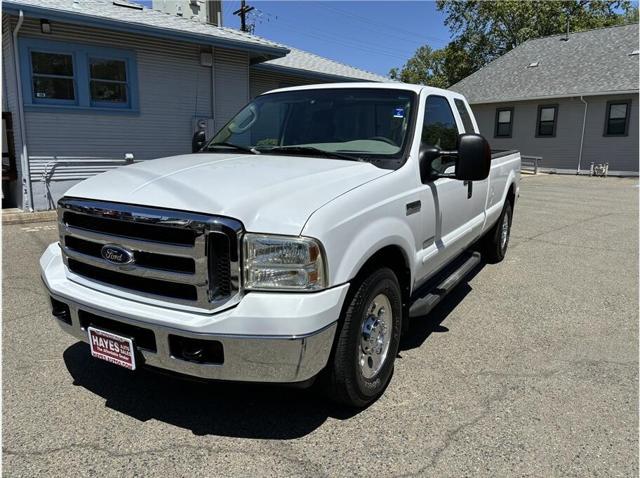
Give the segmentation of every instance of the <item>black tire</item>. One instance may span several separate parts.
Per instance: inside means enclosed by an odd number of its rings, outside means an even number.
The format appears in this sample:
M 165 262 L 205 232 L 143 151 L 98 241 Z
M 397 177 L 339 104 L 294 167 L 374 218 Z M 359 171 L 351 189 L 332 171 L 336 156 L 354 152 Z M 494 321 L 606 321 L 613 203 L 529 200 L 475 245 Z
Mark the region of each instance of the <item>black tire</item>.
M 402 299 L 400 286 L 394 272 L 387 267 L 372 271 L 352 284 L 353 292 L 347 299 L 340 322 L 340 327 L 336 340 L 335 347 L 326 370 L 327 376 L 325 387 L 330 398 L 339 403 L 352 407 L 363 408 L 373 402 L 383 393 L 391 378 L 400 340 L 402 321 Z M 390 340 L 388 350 L 384 359 L 380 363 L 378 371 L 372 377 L 367 378 L 360 365 L 362 346 L 363 326 L 369 317 L 368 308 L 372 306 L 374 299 L 382 294 L 387 298 L 392 312 L 391 327 L 386 330 Z
M 512 222 L 513 208 L 511 201 L 507 200 L 505 204 L 498 220 L 485 236 L 482 241 L 481 253 L 484 259 L 489 263 L 499 263 L 504 259 L 508 247 Z M 506 242 L 502 240 L 503 225 L 505 220 L 508 220 Z

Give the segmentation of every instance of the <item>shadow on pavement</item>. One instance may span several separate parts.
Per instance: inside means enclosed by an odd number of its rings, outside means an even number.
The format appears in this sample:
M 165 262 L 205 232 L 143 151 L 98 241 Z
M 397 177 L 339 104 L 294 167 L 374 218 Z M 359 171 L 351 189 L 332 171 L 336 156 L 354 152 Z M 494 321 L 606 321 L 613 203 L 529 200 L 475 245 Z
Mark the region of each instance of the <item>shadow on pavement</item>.
M 421 347 L 431 334 L 449 332 L 448 328 L 442 325 L 444 321 L 472 290 L 469 282 L 488 264 L 482 260 L 463 280 L 448 294 L 441 301 L 428 315 L 411 319 L 408 333 L 404 335 L 400 343 L 399 352 L 405 351 Z
M 141 421 L 153 419 L 191 430 L 194 434 L 263 439 L 293 439 L 307 435 L 322 425 L 328 417 L 344 420 L 355 416 L 359 411 L 334 405 L 314 387 L 305 390 L 288 387 L 264 384 L 246 384 L 227 382 L 203 382 L 157 373 L 144 369 L 132 372 L 91 357 L 88 345 L 79 341 L 64 352 L 64 361 L 74 383 L 105 399 L 105 406 Z M 409 331 L 400 344 L 400 352 L 419 347 L 434 333 L 448 332 L 447 328 L 441 324 L 472 289 L 468 283 L 486 264 L 481 263 L 467 278 L 445 297 L 439 305 L 427 316 L 413 319 Z
M 293 439 L 307 435 L 323 424 L 329 416 L 341 420 L 353 417 L 358 411 L 334 405 L 314 387 L 304 390 L 288 387 L 263 384 L 243 384 L 227 382 L 209 382 L 195 381 L 142 369 L 132 372 L 91 357 L 88 345 L 79 341 L 64 352 L 65 364 L 74 381 L 74 385 L 81 386 L 106 400 L 105 406 L 144 422 L 153 418 L 191 431 L 195 434 L 264 439 Z

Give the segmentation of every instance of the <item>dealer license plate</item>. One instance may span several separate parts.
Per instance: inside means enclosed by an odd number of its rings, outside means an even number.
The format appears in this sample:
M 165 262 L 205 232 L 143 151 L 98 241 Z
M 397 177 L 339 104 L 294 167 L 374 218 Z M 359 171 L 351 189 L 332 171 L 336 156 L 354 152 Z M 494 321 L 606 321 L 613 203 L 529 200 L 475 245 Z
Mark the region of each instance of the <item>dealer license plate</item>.
M 88 326 L 88 335 L 90 346 L 92 356 L 123 367 L 133 370 L 136 368 L 133 342 L 131 338 L 124 337 L 105 331 Z

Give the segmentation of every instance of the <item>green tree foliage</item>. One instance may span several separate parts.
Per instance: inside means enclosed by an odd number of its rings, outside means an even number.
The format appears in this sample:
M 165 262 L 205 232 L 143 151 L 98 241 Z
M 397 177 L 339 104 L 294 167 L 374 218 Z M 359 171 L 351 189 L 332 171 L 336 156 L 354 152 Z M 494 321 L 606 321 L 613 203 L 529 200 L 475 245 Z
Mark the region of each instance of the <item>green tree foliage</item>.
M 401 81 L 445 88 L 459 81 L 488 63 L 529 39 L 566 32 L 567 21 L 572 32 L 638 21 L 638 9 L 628 0 L 538 0 L 534 1 L 502 0 L 487 1 L 479 0 L 460 1 L 456 0 L 437 0 L 437 9 L 445 13 L 445 25 L 450 29 L 453 40 L 445 48 L 435 50 L 427 46 L 421 46 L 402 68 L 395 68 L 390 71 L 390 77 Z

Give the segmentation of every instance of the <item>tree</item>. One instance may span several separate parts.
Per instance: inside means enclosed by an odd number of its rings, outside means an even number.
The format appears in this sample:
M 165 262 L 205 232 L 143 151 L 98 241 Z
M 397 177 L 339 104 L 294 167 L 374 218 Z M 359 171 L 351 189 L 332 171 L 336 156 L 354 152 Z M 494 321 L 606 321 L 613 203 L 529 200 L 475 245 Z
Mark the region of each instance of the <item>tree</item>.
M 425 84 L 442 88 L 446 88 L 448 80 L 443 71 L 444 67 L 444 50 L 433 50 L 430 46 L 420 46 L 412 58 L 410 58 L 401 70 L 394 68 L 390 71 L 389 76 L 393 79 L 399 80 L 406 83 Z
M 630 0 L 538 0 L 534 1 L 502 0 L 489 1 L 475 0 L 464 1 L 452 0 L 437 0 L 437 9 L 445 13 L 445 24 L 451 31 L 453 39 L 444 49 L 436 50 L 421 46 L 400 70 L 392 69 L 389 76 L 406 82 L 426 84 L 431 86 L 448 87 L 527 40 L 533 38 L 566 32 L 568 22 L 570 31 L 574 32 L 632 22 L 638 20 L 638 8 L 633 6 Z

